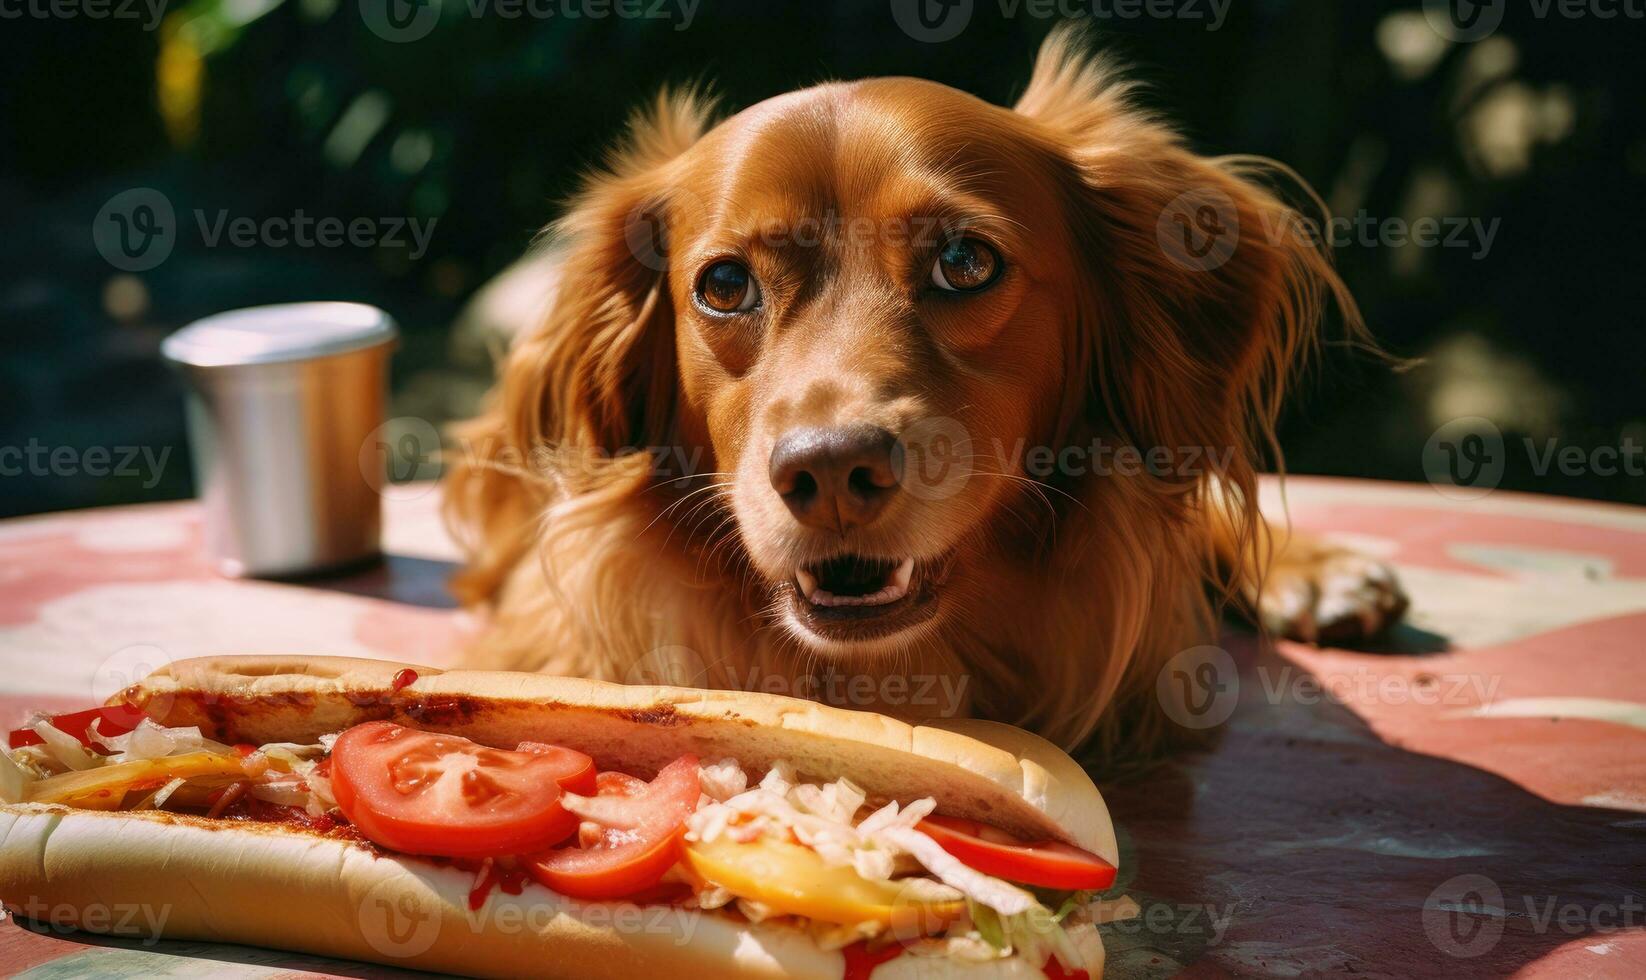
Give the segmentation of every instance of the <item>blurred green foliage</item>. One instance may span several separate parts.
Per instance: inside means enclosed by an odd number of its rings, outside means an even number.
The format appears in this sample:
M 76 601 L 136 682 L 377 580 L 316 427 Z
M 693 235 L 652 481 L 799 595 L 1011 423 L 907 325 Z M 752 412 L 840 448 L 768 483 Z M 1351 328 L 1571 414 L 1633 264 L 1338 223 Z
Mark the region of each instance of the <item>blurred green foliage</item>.
M 0 151 L 1 240 L 0 444 L 172 444 L 183 452 L 177 383 L 157 363 L 158 337 L 200 315 L 235 306 L 309 298 L 361 299 L 389 308 L 407 328 L 396 380 L 402 394 L 476 381 L 473 365 L 453 366 L 447 333 L 464 300 L 520 254 L 622 127 L 627 112 L 665 84 L 708 83 L 732 109 L 818 80 L 893 73 L 930 77 L 1004 103 L 1021 90 L 1036 46 L 1053 25 L 1020 3 L 977 0 L 970 25 L 953 41 L 925 44 L 899 30 L 886 1 L 815 3 L 700 0 L 690 20 L 570 16 L 584 8 L 543 0 L 539 16 L 507 17 L 510 0 L 444 0 L 426 37 L 394 44 L 368 27 L 370 0 L 189 0 L 164 7 L 162 19 L 22 17 L 0 27 L 0 105 L 8 137 Z M 1537 16 L 1533 5 L 1512 3 L 1497 34 L 1476 43 L 1450 43 L 1425 30 L 1421 3 L 1230 0 L 1224 20 L 1116 16 L 1123 5 L 1099 1 L 1064 5 L 1100 11 L 1098 37 L 1151 85 L 1148 97 L 1205 151 L 1265 153 L 1293 165 L 1340 210 L 1380 220 L 1429 216 L 1498 224 L 1489 250 L 1348 243 L 1336 252 L 1376 334 L 1397 354 L 1431 357 L 1429 365 L 1399 377 L 1368 361 L 1331 357 L 1331 382 L 1302 397 L 1282 432 L 1292 470 L 1421 480 L 1421 447 L 1439 420 L 1476 411 L 1499 420 L 1505 434 L 1592 446 L 1646 440 L 1640 233 L 1646 160 L 1646 22 Z M 404 249 L 209 248 L 192 228 L 194 212 L 254 216 L 416 217 L 438 221 L 428 254 L 413 260 Z M 184 226 L 171 259 L 132 278 L 108 267 L 91 246 L 89 223 L 112 194 L 147 185 L 167 194 Z M 178 465 L 156 489 L 94 480 L 4 480 L 0 510 L 18 512 L 188 493 L 188 474 Z M 1532 473 L 1513 455 L 1505 486 L 1646 503 L 1646 480 Z M 453 403 L 427 397 L 409 408 L 437 417 Z

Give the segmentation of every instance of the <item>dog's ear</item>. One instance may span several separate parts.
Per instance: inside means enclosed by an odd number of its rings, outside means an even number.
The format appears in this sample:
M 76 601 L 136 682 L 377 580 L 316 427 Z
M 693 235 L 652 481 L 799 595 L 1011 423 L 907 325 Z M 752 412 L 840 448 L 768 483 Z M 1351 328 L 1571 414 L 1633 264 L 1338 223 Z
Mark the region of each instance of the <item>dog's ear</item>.
M 505 368 L 502 390 L 522 442 L 566 448 L 592 448 L 609 453 L 663 445 L 668 433 L 676 377 L 672 303 L 667 284 L 668 214 L 682 191 L 673 185 L 669 165 L 707 129 L 709 107 L 697 97 L 665 94 L 632 121 L 627 141 L 613 153 L 606 169 L 589 177 L 566 214 L 544 234 L 553 247 L 564 251 L 558 286 L 546 320 L 516 345 Z
M 524 530 L 557 494 L 583 491 L 641 458 L 645 450 L 669 444 L 676 380 L 674 313 L 667 283 L 669 208 L 679 206 L 670 166 L 709 128 L 711 102 L 689 92 L 660 94 L 654 104 L 631 119 L 628 136 L 599 171 L 588 176 L 564 216 L 544 233 L 544 245 L 559 256 L 546 317 L 515 338 L 490 401 L 482 416 L 457 427 L 446 478 L 446 519 L 469 553 L 469 565 L 453 584 L 462 598 L 471 602 L 491 596 L 533 537 Z
M 1087 418 L 1138 448 L 1172 455 L 1173 467 L 1187 455 L 1210 457 L 1215 473 L 1197 473 L 1187 490 L 1219 477 L 1249 497 L 1257 458 L 1274 447 L 1273 428 L 1288 380 L 1318 346 L 1322 314 L 1333 299 L 1352 337 L 1363 338 L 1359 315 L 1318 234 L 1319 220 L 1307 221 L 1272 190 L 1265 177 L 1286 172 L 1280 166 L 1251 158 L 1205 158 L 1191 151 L 1172 130 L 1135 106 L 1130 86 L 1113 66 L 1087 53 L 1080 31 L 1065 29 L 1054 33 L 1041 49 L 1029 87 L 1014 108 L 1037 123 L 1067 164 L 1075 247 L 1082 253 L 1080 323 L 1071 324 L 1071 390 L 1064 416 Z

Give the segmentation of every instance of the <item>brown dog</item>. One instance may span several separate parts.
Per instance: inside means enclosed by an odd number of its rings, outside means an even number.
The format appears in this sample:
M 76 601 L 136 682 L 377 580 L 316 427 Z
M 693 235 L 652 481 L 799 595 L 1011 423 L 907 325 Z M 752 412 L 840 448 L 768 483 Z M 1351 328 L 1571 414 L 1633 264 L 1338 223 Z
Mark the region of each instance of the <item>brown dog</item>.
M 558 284 L 547 319 L 517 339 L 488 412 L 462 429 L 447 486 L 449 514 L 470 555 L 458 591 L 490 612 L 474 662 L 628 680 L 656 678 L 660 659 L 686 671 L 670 680 L 781 691 L 908 715 L 967 711 L 1018 723 L 1069 747 L 1097 733 L 1106 748 L 1160 733 L 1156 677 L 1172 654 L 1210 638 L 1222 598 L 1254 606 L 1271 629 L 1306 638 L 1356 639 L 1382 629 L 1406 604 L 1387 567 L 1314 542 L 1274 542 L 1257 510 L 1254 475 L 1291 373 L 1315 349 L 1323 305 L 1333 299 L 1357 336 L 1357 312 L 1329 261 L 1251 159 L 1204 159 L 1128 101 L 1126 84 L 1061 31 L 1045 44 L 1025 95 L 1009 110 L 931 82 L 900 78 L 820 85 L 761 103 L 711 128 L 702 100 L 665 95 L 557 226 Z

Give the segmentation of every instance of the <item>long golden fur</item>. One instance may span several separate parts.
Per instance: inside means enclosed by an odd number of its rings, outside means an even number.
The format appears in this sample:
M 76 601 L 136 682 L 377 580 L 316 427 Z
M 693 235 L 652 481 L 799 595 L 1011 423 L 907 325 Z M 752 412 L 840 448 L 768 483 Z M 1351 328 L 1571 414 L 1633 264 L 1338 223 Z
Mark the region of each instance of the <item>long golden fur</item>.
M 1317 347 L 1324 308 L 1334 303 L 1352 338 L 1362 335 L 1357 310 L 1306 220 L 1272 188 L 1284 171 L 1248 158 L 1203 158 L 1132 100 L 1128 83 L 1066 30 L 1045 42 L 1024 95 L 1008 110 L 925 80 L 885 79 L 825 84 L 767 101 L 713 126 L 709 102 L 691 92 L 662 95 L 551 231 L 561 269 L 549 316 L 516 339 L 486 414 L 459 428 L 446 484 L 448 515 L 469 555 L 456 590 L 489 617 L 473 663 L 620 679 L 668 677 L 708 686 L 785 690 L 905 715 L 963 710 L 1020 724 L 1069 747 L 1096 737 L 1100 753 L 1156 742 L 1166 729 L 1155 680 L 1169 657 L 1212 637 L 1223 600 L 1261 608 L 1278 629 L 1316 636 L 1329 598 L 1342 636 L 1378 630 L 1405 602 L 1383 569 L 1311 543 L 1275 557 L 1256 500 L 1256 466 L 1274 450 L 1273 426 L 1289 380 Z M 767 477 L 773 441 L 797 425 L 873 424 L 902 437 L 936 419 L 956 433 L 949 460 L 971 474 L 957 493 L 899 494 L 884 514 L 865 526 L 827 533 L 795 522 Z M 886 640 L 836 644 L 807 634 L 786 615 L 795 566 L 844 551 L 946 562 L 936 618 Z M 994 244 L 1007 269 L 992 288 L 961 300 L 921 292 L 929 227 L 973 233 Z M 706 263 L 730 253 L 749 263 L 764 295 L 760 313 L 733 319 L 706 316 L 693 294 Z M 1031 476 L 1014 446 L 1157 451 L 1162 465 L 1127 475 L 1092 464 Z M 1241 230 L 1231 252 L 1206 254 L 1174 240 L 1183 216 Z M 963 703 L 900 696 L 891 676 L 944 678 Z M 818 682 L 843 673 L 872 679 L 856 687 Z M 1257 599 L 1266 571 L 1285 598 Z M 1366 601 L 1331 594 L 1334 574 Z

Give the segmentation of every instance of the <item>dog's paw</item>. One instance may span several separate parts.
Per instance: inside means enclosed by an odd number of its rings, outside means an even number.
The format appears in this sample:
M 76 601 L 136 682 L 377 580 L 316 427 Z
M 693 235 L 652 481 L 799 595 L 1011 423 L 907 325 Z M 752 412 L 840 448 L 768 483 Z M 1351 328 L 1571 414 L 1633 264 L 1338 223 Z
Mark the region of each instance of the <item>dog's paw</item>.
M 1401 618 L 1410 603 L 1392 567 L 1377 559 L 1348 550 L 1323 549 L 1298 562 L 1282 562 L 1271 571 L 1259 603 L 1262 622 L 1272 632 L 1291 639 L 1324 645 L 1351 645 L 1373 638 Z

